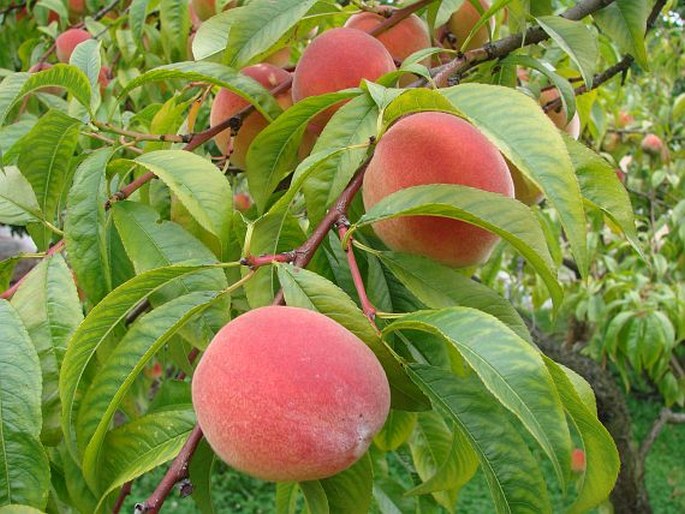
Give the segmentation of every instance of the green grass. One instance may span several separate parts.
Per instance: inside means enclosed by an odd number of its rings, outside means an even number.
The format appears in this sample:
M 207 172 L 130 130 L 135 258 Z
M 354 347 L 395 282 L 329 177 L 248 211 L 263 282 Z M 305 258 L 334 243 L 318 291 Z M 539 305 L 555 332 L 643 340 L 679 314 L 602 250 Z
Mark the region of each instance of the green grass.
M 685 425 L 667 425 L 655 443 L 648 457 L 646 465 L 646 483 L 654 514 L 685 514 Z M 250 478 L 219 463 L 213 477 L 213 495 L 217 513 L 227 512 L 251 514 L 270 514 L 274 512 L 273 494 L 275 489 L 274 485 Z M 474 514 L 489 514 L 494 511 L 483 475 L 479 473 L 463 488 L 458 502 L 459 512 Z M 630 397 L 628 403 L 633 419 L 633 432 L 636 440 L 642 440 L 660 411 L 660 404 L 653 400 Z M 132 512 L 135 502 L 144 500 L 160 480 L 164 472 L 165 467 L 147 475 L 136 481 L 122 512 Z M 162 509 L 162 513 L 190 514 L 198 512 L 191 498 L 179 498 L 178 493 L 173 491 Z M 397 463 L 391 465 L 398 474 L 407 472 Z M 553 478 L 549 483 L 554 484 Z

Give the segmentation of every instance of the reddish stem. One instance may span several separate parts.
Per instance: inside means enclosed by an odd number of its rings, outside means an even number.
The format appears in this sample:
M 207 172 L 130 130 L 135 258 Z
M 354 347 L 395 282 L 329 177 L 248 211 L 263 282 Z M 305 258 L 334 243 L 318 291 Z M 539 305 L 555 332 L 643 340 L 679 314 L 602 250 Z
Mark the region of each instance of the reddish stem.
M 0 295 L 1 299 L 9 300 L 14 294 L 18 289 L 24 281 L 28 275 L 28 274 L 22 277 L 12 286 L 1 294 Z M 65 245 L 64 240 L 60 240 L 54 245 L 46 252 L 46 257 L 54 255 L 60 252 L 64 249 Z
M 369 299 L 366 290 L 360 270 L 354 254 L 352 243 L 353 240 L 351 236 L 345 245 L 345 250 L 347 257 L 348 263 L 355 287 L 361 302 L 362 310 L 371 323 L 375 330 L 380 333 L 375 321 L 376 309 Z M 349 225 L 346 220 L 341 220 L 338 224 L 338 233 L 341 241 L 345 241 L 345 235 L 347 234 Z
M 247 256 L 241 259 L 241 264 L 248 266 L 252 269 L 256 269 L 263 266 L 269 265 L 275 262 L 284 263 L 293 262 L 296 256 L 295 251 L 287 252 L 276 254 L 270 254 L 258 256 Z
M 115 503 L 113 507 L 112 514 L 119 514 L 127 496 L 131 493 L 132 481 L 130 481 L 125 483 L 122 487 Z

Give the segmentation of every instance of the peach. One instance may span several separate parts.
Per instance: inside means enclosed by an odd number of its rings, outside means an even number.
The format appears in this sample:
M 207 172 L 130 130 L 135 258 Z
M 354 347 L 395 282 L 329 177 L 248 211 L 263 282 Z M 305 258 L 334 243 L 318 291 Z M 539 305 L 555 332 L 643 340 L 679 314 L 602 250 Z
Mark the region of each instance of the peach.
M 69 0 L 69 11 L 71 15 L 78 16 L 82 15 L 85 12 L 86 8 L 85 4 L 85 0 Z
M 241 212 L 246 212 L 251 207 L 253 202 L 250 196 L 245 193 L 238 193 L 233 196 L 233 204 L 235 209 Z
M 86 31 L 82 29 L 69 29 L 58 36 L 55 41 L 57 58 L 61 63 L 68 63 L 71 55 L 76 46 L 84 41 L 91 39 L 91 35 Z
M 238 133 L 233 142 L 233 151 L 230 158 L 231 162 L 239 168 L 245 168 L 245 159 L 249 146 L 258 133 L 269 124 L 264 117 L 257 112 L 251 112 L 243 121 Z M 233 116 L 249 105 L 247 101 L 229 90 L 221 89 L 217 94 L 212 105 L 210 116 L 210 125 L 214 126 Z M 269 64 L 258 64 L 242 69 L 241 73 L 254 79 L 268 89 L 272 89 L 290 78 L 290 74 L 285 70 Z M 229 151 L 229 142 L 231 137 L 230 128 L 216 135 L 214 139 L 218 147 L 224 155 Z M 285 91 L 275 98 L 284 110 L 292 104 L 289 92 Z
M 381 365 L 368 347 L 347 329 L 320 313 L 295 307 L 269 306 L 249 311 L 228 323 L 216 335 L 201 358 L 192 380 L 192 399 L 199 424 L 207 440 L 218 456 L 232 467 L 261 479 L 273 481 L 306 481 L 329 477 L 349 467 L 366 452 L 374 436 L 381 428 L 389 412 L 390 394 L 388 381 Z
M 569 123 L 562 106 L 559 106 L 558 108 L 547 111 L 547 115 L 559 129 L 564 131 L 576 140 L 579 138 L 581 125 L 579 116 L 577 110 Z M 541 106 L 556 99 L 560 96 L 559 95 L 556 88 L 543 90 L 539 99 Z
M 316 37 L 303 53 L 293 75 L 292 95 L 293 101 L 297 102 L 305 98 L 359 86 L 362 79 L 374 81 L 383 75 L 396 69 L 393 58 L 380 41 L 360 30 L 348 28 L 335 28 Z M 318 116 L 313 123 L 313 130 L 318 133 L 340 105 L 331 108 Z
M 265 58 L 263 62 L 282 68 L 288 65 L 290 61 L 291 53 L 291 47 L 284 47 Z
M 99 73 L 98 77 L 98 81 L 101 95 L 102 94 L 109 84 L 111 79 L 111 69 L 107 66 L 102 66 Z
M 663 152 L 664 148 L 663 141 L 656 135 L 652 133 L 648 133 L 642 140 L 641 143 L 641 147 L 644 152 L 651 156 L 659 156 Z
M 386 48 L 394 60 L 401 63 L 412 53 L 431 46 L 430 38 L 427 26 L 423 20 L 413 13 L 410 17 L 404 19 L 393 27 L 383 32 L 376 37 Z M 354 15 L 347 20 L 345 27 L 361 30 L 368 33 L 385 20 L 383 16 L 370 12 L 364 12 Z M 425 65 L 430 65 L 430 57 L 423 61 Z
M 629 125 L 633 124 L 635 121 L 634 117 L 626 111 L 621 110 L 618 115 L 618 118 L 615 125 L 619 128 L 624 128 Z
M 365 174 L 363 184 L 363 201 L 367 210 L 392 193 L 408 187 L 427 184 L 459 184 L 498 193 L 510 197 L 514 197 L 514 186 L 505 161 L 497 149 L 474 126 L 451 114 L 436 112 L 424 112 L 406 116 L 393 125 L 380 139 Z M 456 267 L 470 266 L 485 261 L 498 241 L 498 236 L 465 222 L 431 216 L 410 216 L 392 219 L 375 224 L 373 228 L 380 239 L 393 250 L 423 255 L 445 264 Z
M 462 4 L 459 9 L 454 12 L 449 19 L 446 25 L 447 30 L 453 37 L 455 41 L 451 41 L 451 46 L 455 49 L 460 49 L 474 26 L 482 16 L 471 3 L 469 0 L 465 0 Z M 482 47 L 489 41 L 489 33 L 494 27 L 494 21 L 491 17 L 488 22 L 481 27 L 474 35 L 464 50 L 469 50 Z M 490 8 L 490 2 L 486 0 L 478 0 L 484 11 Z
M 572 450 L 571 459 L 571 468 L 573 472 L 580 473 L 585 471 L 586 465 L 586 458 L 585 453 L 582 449 L 576 448 Z

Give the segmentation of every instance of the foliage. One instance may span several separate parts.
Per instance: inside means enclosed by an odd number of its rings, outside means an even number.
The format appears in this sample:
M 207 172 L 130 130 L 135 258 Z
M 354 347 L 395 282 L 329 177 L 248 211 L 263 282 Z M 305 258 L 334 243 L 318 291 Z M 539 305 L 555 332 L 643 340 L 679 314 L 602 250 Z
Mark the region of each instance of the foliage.
M 83 19 L 59 0 L 42 0 L 27 7 L 3 3 L 0 61 L 0 223 L 24 227 L 46 259 L 0 299 L 0 509 L 21 512 L 20 504 L 49 513 L 111 511 L 134 479 L 176 458 L 154 501 L 163 502 L 174 482 L 189 478 L 198 510 L 211 514 L 211 476 L 215 458 L 210 448 L 201 444 L 186 471 L 197 442 L 189 379 L 195 359 L 223 324 L 252 308 L 281 301 L 323 313 L 352 331 L 374 351 L 390 380 L 393 410 L 372 451 L 343 473 L 319 481 L 276 485 L 277 512 L 365 512 L 372 506 L 383 512 L 454 511 L 460 490 L 480 467 L 497 512 L 583 512 L 605 501 L 616 478 L 620 462 L 611 437 L 599 421 L 591 388 L 582 378 L 540 353 L 513 305 L 498 293 L 505 246 L 518 254 L 532 273 L 537 304 L 549 299 L 556 314 L 562 306 L 567 282 L 559 275 L 561 262 L 572 257 L 590 287 L 600 267 L 626 268 L 639 260 L 640 238 L 626 192 L 606 160 L 560 133 L 531 97 L 550 83 L 558 87 L 567 116 L 578 110 L 590 135 L 604 132 L 596 113 L 608 108 L 595 89 L 615 75 L 596 75 L 605 69 L 626 70 L 633 59 L 645 69 L 651 62 L 643 38 L 653 1 L 618 0 L 590 18 L 558 18 L 569 2 L 496 1 L 480 18 L 496 20 L 490 53 L 477 50 L 449 56 L 429 74 L 423 60 L 433 49 L 407 58 L 399 71 L 349 89 L 308 98 L 284 110 L 267 89 L 237 72 L 289 45 L 294 64 L 312 36 L 344 22 L 358 7 L 329 2 L 253 0 L 216 15 L 197 29 L 189 52 L 191 17 L 185 0 L 110 2 L 87 1 Z M 365 163 L 389 126 L 401 116 L 420 111 L 445 111 L 469 120 L 528 179 L 544 192 L 549 211 L 467 186 L 437 184 L 404 189 L 364 212 L 357 196 Z M 387 251 L 369 227 L 376 222 L 411 215 L 460 219 L 500 235 L 503 242 L 488 263 L 475 269 L 453 270 L 422 257 Z M 660 348 L 609 346 L 600 350 L 658 381 L 668 401 L 683 402 L 663 374 L 682 331 L 682 288 L 667 283 L 655 288 L 639 282 L 651 299 L 607 299 L 607 312 L 634 312 L 630 323 L 612 330 L 660 331 Z M 226 87 L 250 103 L 270 123 L 251 143 L 245 170 L 239 170 L 210 142 L 213 132 L 205 129 L 212 95 Z M 81 24 L 95 37 L 77 47 L 68 63 L 30 74 L 30 66 L 52 59 L 51 42 L 67 26 Z M 653 249 L 654 277 L 681 280 L 683 232 L 674 230 Z M 297 151 L 314 116 L 347 99 L 327 124 L 308 156 Z M 445 0 L 412 4 L 434 29 L 463 3 Z M 680 186 L 669 169 L 651 174 L 652 194 L 659 196 Z M 676 227 L 685 214 L 681 204 L 648 227 L 655 245 L 660 226 Z M 448 87 L 396 88 L 397 78 L 406 73 L 430 86 L 447 86 L 448 74 L 459 82 Z M 411 488 L 391 474 L 387 464 L 400 454 L 411 477 Z M 572 449 L 583 448 L 588 462 L 584 472 L 571 472 Z M 619 273 L 601 286 L 614 292 L 636 285 Z M 256 203 L 244 212 L 233 205 L 236 193 L 248 193 Z M 597 244 L 606 217 L 614 247 Z M 515 36 L 529 28 L 540 44 L 531 46 Z M 591 92 L 576 98 L 573 86 L 582 81 Z M 517 70 L 530 68 L 528 79 L 518 88 Z M 647 180 L 648 171 L 641 167 L 634 180 Z M 584 302 L 578 287 L 569 298 Z M 151 500 L 141 508 L 157 512 Z M 240 120 L 225 120 L 239 131 Z

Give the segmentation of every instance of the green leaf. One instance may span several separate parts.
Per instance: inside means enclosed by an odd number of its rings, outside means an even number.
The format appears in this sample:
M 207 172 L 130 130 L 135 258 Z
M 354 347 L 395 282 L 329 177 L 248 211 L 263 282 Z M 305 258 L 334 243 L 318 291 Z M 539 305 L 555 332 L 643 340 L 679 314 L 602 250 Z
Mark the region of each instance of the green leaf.
M 169 266 L 142 273 L 114 290 L 92 309 L 73 335 L 68 344 L 61 371 L 59 385 L 62 408 L 62 425 L 68 447 L 72 455 L 78 455 L 75 443 L 74 420 L 77 396 L 83 392 L 86 369 L 100 347 L 107 341 L 108 337 L 125 318 L 128 312 L 151 294 L 178 278 L 207 269 L 209 265 L 196 265 Z
M 75 99 L 88 109 L 90 105 L 91 89 L 87 76 L 76 67 L 64 64 L 56 64 L 52 68 L 36 73 L 16 73 L 4 79 L 0 85 L 0 127 L 4 124 L 12 108 L 27 94 L 48 86 L 58 86 L 63 88 L 73 95 Z
M 394 451 L 406 442 L 414 430 L 417 422 L 417 414 L 413 412 L 409 412 L 392 409 L 391 410 L 382 429 L 374 438 L 374 444 L 384 452 Z
M 161 28 L 161 40 L 164 53 L 168 61 L 173 62 L 181 61 L 187 57 L 187 41 L 190 28 L 190 16 L 187 2 L 176 0 L 160 0 L 160 4 L 159 8 Z
M 432 493 L 437 502 L 449 510 L 453 508 L 459 491 L 474 475 L 478 467 L 478 459 L 469 442 L 458 430 L 451 430 L 437 412 L 427 412 L 419 414 L 419 421 L 410 443 L 410 448 L 414 465 L 423 483 L 407 491 L 406 495 L 419 495 Z
M 320 482 L 320 481 L 299 482 L 299 486 L 304 496 L 305 501 L 308 508 L 308 512 L 312 514 L 329 514 L 330 511 L 326 494 Z
M 43 514 L 43 511 L 34 508 L 29 506 L 13 504 L 0 507 L 0 514 Z
M 271 94 L 261 84 L 231 68 L 218 63 L 189 61 L 174 63 L 158 67 L 137 77 L 125 86 L 120 97 L 132 90 L 149 82 L 171 79 L 179 79 L 186 83 L 190 81 L 205 82 L 228 89 L 252 104 L 268 120 L 273 120 L 281 113 L 282 109 Z
M 598 47 L 596 38 L 589 28 L 581 21 L 573 21 L 557 16 L 543 16 L 536 19 L 539 24 L 543 29 L 569 56 L 578 67 L 582 75 L 587 88 L 591 90 L 598 56 Z
M 172 222 L 159 220 L 158 213 L 151 208 L 135 202 L 126 201 L 116 203 L 112 210 L 114 221 L 127 253 L 138 273 L 163 266 L 190 261 L 210 264 L 218 262 L 213 253 L 198 240 L 178 225 Z M 204 272 L 191 276 L 182 278 L 175 284 L 166 288 L 150 300 L 153 306 L 157 304 L 194 291 L 220 291 L 228 287 L 225 273 L 219 269 L 210 269 Z M 216 305 L 183 328 L 182 334 L 192 343 L 200 348 L 204 348 L 216 333 L 229 319 L 228 305 Z
M 106 166 L 113 153 L 112 148 L 103 148 L 92 153 L 77 167 L 67 199 L 67 211 L 64 230 L 66 247 L 70 263 L 76 275 L 80 287 L 91 304 L 96 304 L 112 290 L 112 273 L 110 267 L 106 225 L 105 202 L 107 198 L 106 183 Z
M 101 372 L 96 375 L 80 405 L 77 421 L 77 440 L 80 447 L 85 448 L 83 462 L 83 470 L 86 480 L 97 490 L 97 483 L 102 483 L 103 475 L 99 474 L 104 456 L 102 446 L 108 429 L 120 404 L 138 376 L 153 357 L 188 320 L 211 305 L 219 294 L 215 292 L 195 292 L 175 299 L 155 309 L 135 323 L 105 361 Z
M 348 183 L 365 158 L 368 150 L 364 148 L 354 148 L 346 152 L 336 154 L 321 165 L 308 177 L 303 186 L 308 218 L 313 226 L 317 224 Z M 375 135 L 378 110 L 368 95 L 362 95 L 341 106 L 326 125 L 312 150 L 312 155 L 322 150 L 337 147 L 358 145 L 369 142 L 370 137 Z M 294 178 L 298 176 L 297 169 Z
M 299 22 L 300 20 L 316 2 L 316 0 L 254 0 L 235 13 L 235 19 L 230 27 L 224 60 L 226 64 L 236 68 L 241 68 L 253 61 L 265 56 L 284 34 Z
M 28 333 L 15 309 L 5 300 L 0 300 L 0 383 L 0 505 L 19 503 L 42 509 L 47 503 L 50 480 L 49 462 L 39 439 L 42 424 L 41 407 L 41 373 L 39 359 Z
M 481 84 L 461 84 L 441 91 L 471 123 L 475 125 L 525 176 L 541 187 L 550 203 L 558 212 L 574 256 L 582 273 L 586 276 L 589 260 L 586 244 L 586 221 L 580 188 L 560 132 L 543 112 L 538 104 L 526 95 L 511 88 Z M 511 130 L 511 120 L 516 120 L 516 130 Z
M 643 0 L 617 0 L 593 14 L 593 18 L 601 30 L 607 35 L 609 39 L 616 43 L 623 53 L 628 53 L 635 57 L 639 65 L 647 71 L 649 68 L 644 40 L 647 20 L 650 10 L 650 3 Z
M 616 175 L 615 169 L 604 159 L 581 143 L 576 141 L 569 137 L 565 137 L 564 140 L 566 144 L 578 177 L 583 197 L 608 216 L 624 233 L 635 250 L 642 255 L 642 251 L 637 238 L 634 216 L 629 196 L 625 188 Z
M 398 119 L 403 116 L 418 112 L 431 111 L 437 111 L 458 114 L 451 102 L 444 97 L 440 92 L 421 88 L 417 89 L 400 90 L 401 94 L 388 105 L 383 111 L 383 127 L 386 128 Z
M 125 483 L 159 466 L 175 457 L 183 446 L 195 424 L 195 416 L 192 409 L 185 409 L 160 412 L 144 416 L 119 427 L 109 432 L 105 441 L 103 454 L 105 458 L 102 465 L 101 476 L 110 478 L 109 486 L 101 497 L 96 513 L 103 513 L 104 501 L 110 493 Z
M 368 452 L 355 463 L 350 467 L 334 476 L 319 481 L 326 495 L 330 514 L 364 514 L 368 513 L 372 498 L 373 472 Z
M 9 125 L 0 128 L 0 163 L 5 162 L 5 163 L 12 162 L 11 155 L 13 153 L 13 145 L 28 133 L 38 120 L 38 118 L 28 117 Z
M 134 161 L 152 172 L 165 183 L 202 227 L 216 236 L 223 243 L 228 237 L 232 200 L 231 188 L 226 178 L 218 168 L 208 160 L 190 152 L 179 150 L 160 150 L 143 154 Z
M 461 307 L 455 307 L 436 311 L 424 311 L 406 316 L 394 322 L 384 330 L 384 334 L 404 329 L 426 332 L 440 337 L 456 348 L 494 396 L 508 409 L 515 414 L 545 452 L 552 463 L 562 487 L 565 485 L 570 466 L 571 441 L 559 395 L 538 351 L 494 317 L 473 309 Z
M 298 512 L 297 507 L 297 503 L 299 495 L 299 488 L 296 482 L 280 482 L 276 484 L 275 503 L 276 514 L 295 514 Z
M 575 514 L 585 512 L 606 500 L 613 488 L 617 478 L 620 466 L 620 458 L 614 442 L 610 434 L 597 418 L 596 412 L 592 411 L 582 399 L 582 394 L 561 367 L 549 358 L 544 357 L 545 363 L 555 382 L 565 409 L 572 420 L 581 438 L 586 456 L 586 469 L 582 477 L 575 501 L 569 511 Z
M 128 18 L 131 28 L 133 39 L 136 43 L 140 45 L 142 44 L 143 28 L 148 12 L 148 7 L 150 3 L 157 3 L 150 0 L 132 0 L 128 10 Z
M 88 78 L 91 86 L 91 100 L 90 104 L 93 112 L 97 111 L 100 101 L 100 91 L 99 78 L 102 66 L 100 52 L 101 42 L 94 39 L 89 39 L 77 45 L 70 56 L 69 63 L 74 66 L 82 70 Z
M 552 513 L 545 482 L 538 464 L 523 440 L 498 404 L 474 375 L 464 378 L 460 378 L 447 371 L 422 364 L 412 364 L 409 368 L 410 375 L 438 409 L 445 412 L 456 424 L 477 455 L 492 495 L 497 513 L 507 514 L 532 513 Z
M 197 447 L 189 466 L 189 479 L 193 486 L 192 498 L 201 514 L 214 514 L 215 512 L 211 494 L 214 465 L 217 461 L 215 454 L 204 438 Z
M 458 271 L 430 260 L 424 257 L 392 252 L 380 252 L 375 253 L 397 278 L 422 302 L 431 309 L 439 309 L 458 305 L 478 309 L 497 318 L 509 327 L 520 337 L 528 342 L 532 341 L 525 323 L 511 303 L 491 289 L 467 277 Z
M 289 175 L 294 170 L 297 159 L 297 151 L 306 127 L 314 116 L 341 101 L 359 95 L 360 89 L 350 89 L 333 93 L 307 98 L 295 104 L 257 135 L 248 150 L 246 158 L 246 172 L 250 191 L 260 212 L 264 211 L 267 201 L 282 179 Z
M 563 293 L 557 280 L 553 262 L 546 245 L 544 234 L 539 224 L 529 209 L 518 201 L 493 193 L 465 186 L 448 184 L 433 184 L 407 188 L 396 192 L 384 198 L 365 213 L 351 228 L 349 234 L 360 227 L 399 216 L 416 215 L 430 215 L 462 220 L 483 228 L 500 236 L 517 249 L 543 278 L 556 305 L 560 303 Z
M 226 49 L 230 27 L 237 18 L 235 13 L 242 8 L 234 7 L 213 16 L 202 23 L 195 34 L 192 45 L 192 51 L 194 59 L 198 61 L 209 59 L 221 53 Z
M 31 222 L 36 222 L 43 218 L 35 194 L 30 184 L 22 174 L 17 167 L 11 166 L 0 168 L 0 223 L 10 225 L 19 225 L 23 226 Z
M 51 110 L 42 116 L 33 128 L 21 141 L 22 149 L 18 161 L 18 166 L 24 176 L 32 186 L 41 209 L 46 220 L 52 223 L 57 216 L 61 198 L 64 190 L 69 184 L 70 163 L 77 144 L 81 122 L 59 111 Z M 39 249 L 46 249 L 53 233 L 46 227 L 40 227 L 40 235 L 36 238 L 36 233 L 32 233 L 35 242 Z
M 368 345 L 382 364 L 390 382 L 392 403 L 393 407 L 405 410 L 422 410 L 426 405 L 426 401 L 411 382 L 395 357 L 382 342 L 370 322 L 347 294 L 336 285 L 316 273 L 287 264 L 275 264 L 287 305 L 318 311 L 344 326 Z
M 41 261 L 27 276 L 13 297 L 11 303 L 21 318 L 32 340 L 40 362 L 42 373 L 42 414 L 43 422 L 41 438 L 45 445 L 55 446 L 62 438 L 60 422 L 60 404 L 58 386 L 60 368 L 69 338 L 83 319 L 82 309 L 71 273 L 61 255 L 55 255 Z

